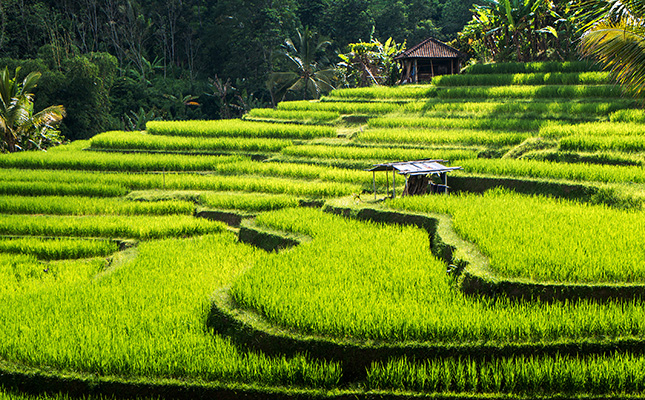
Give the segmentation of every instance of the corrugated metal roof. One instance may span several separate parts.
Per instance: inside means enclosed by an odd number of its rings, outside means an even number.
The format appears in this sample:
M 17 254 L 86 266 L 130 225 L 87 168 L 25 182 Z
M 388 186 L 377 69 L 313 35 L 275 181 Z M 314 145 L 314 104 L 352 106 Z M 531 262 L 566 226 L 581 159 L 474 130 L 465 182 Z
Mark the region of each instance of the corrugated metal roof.
M 460 52 L 456 49 L 448 45 L 433 38 L 429 38 L 416 45 L 395 57 L 394 60 L 409 58 L 463 58 L 464 54 Z
M 449 167 L 440 163 L 448 162 L 445 160 L 420 160 L 416 161 L 413 161 L 377 164 L 372 168 L 366 171 L 388 171 L 397 170 L 399 174 L 406 175 L 425 175 L 433 173 L 442 173 L 462 169 L 461 167 Z

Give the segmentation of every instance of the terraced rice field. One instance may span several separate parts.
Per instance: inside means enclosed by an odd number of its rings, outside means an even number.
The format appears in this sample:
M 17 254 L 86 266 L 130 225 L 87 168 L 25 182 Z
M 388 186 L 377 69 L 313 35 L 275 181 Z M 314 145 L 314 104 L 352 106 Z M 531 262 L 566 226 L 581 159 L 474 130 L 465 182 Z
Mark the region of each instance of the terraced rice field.
M 241 397 L 254 398 L 406 398 L 410 396 L 444 398 L 644 398 L 643 350 L 645 346 L 644 192 L 645 115 L 607 76 L 583 63 L 539 63 L 472 67 L 465 75 L 438 77 L 432 84 L 335 90 L 319 101 L 282 102 L 276 109 L 253 109 L 243 120 L 150 122 L 146 132 L 109 132 L 42 153 L 0 154 L 0 399 L 67 399 L 69 395 L 101 399 L 130 393 L 132 398 Z M 398 175 L 392 200 L 392 174 L 364 172 L 375 163 L 437 158 L 464 169 L 449 175 L 450 196 L 400 197 L 406 178 Z

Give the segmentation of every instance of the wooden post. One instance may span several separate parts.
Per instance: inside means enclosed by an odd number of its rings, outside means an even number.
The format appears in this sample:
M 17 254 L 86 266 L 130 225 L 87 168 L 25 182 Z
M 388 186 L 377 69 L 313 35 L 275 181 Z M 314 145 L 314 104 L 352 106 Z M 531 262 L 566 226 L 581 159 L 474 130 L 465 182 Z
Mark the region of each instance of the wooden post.
M 376 200 L 376 186 L 375 175 L 375 171 L 373 171 L 373 188 L 374 196 L 374 200 Z
M 387 170 L 385 171 L 386 173 L 386 197 L 389 191 L 389 176 L 387 172 Z
M 443 183 L 445 187 L 445 189 L 444 194 L 447 195 L 448 193 L 447 176 L 447 172 L 444 172 L 443 175 Z
M 396 196 L 396 189 L 395 187 L 396 183 L 395 179 L 396 173 L 396 171 L 393 167 L 393 187 L 392 198 L 394 199 Z
M 435 76 L 434 71 L 433 63 L 432 59 L 430 59 L 431 65 L 431 74 L 433 78 Z
M 417 83 L 418 83 L 418 73 L 419 75 L 418 68 L 417 60 L 415 57 L 414 62 L 414 71 L 413 69 L 414 77 L 414 82 Z

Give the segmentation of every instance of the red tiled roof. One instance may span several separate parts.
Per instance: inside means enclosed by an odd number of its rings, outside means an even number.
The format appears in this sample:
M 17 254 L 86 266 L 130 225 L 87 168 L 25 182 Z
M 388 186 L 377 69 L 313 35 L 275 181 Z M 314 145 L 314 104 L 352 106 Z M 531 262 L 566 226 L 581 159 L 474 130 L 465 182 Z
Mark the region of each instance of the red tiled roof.
M 429 38 L 416 45 L 395 57 L 395 60 L 407 58 L 461 58 L 465 56 L 456 49 L 448 45 L 433 38 Z

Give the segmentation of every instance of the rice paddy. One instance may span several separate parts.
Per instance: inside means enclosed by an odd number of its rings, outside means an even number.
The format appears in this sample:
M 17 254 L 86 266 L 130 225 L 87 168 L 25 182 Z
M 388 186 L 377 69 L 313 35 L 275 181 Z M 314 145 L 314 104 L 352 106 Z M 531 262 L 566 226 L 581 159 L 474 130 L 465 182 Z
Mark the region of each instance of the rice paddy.
M 37 392 L 74 386 L 83 396 L 102 395 L 110 385 L 123 385 L 137 397 L 155 398 L 179 392 L 197 397 L 304 398 L 436 397 L 441 398 L 640 398 L 645 393 L 642 348 L 645 337 L 645 304 L 641 298 L 567 299 L 551 302 L 462 293 L 458 266 L 450 266 L 433 256 L 428 245 L 440 240 L 419 227 L 359 221 L 362 210 L 450 216 L 452 234 L 468 242 L 488 261 L 485 279 L 535 285 L 609 286 L 620 290 L 645 283 L 644 221 L 645 175 L 644 114 L 635 100 L 625 97 L 609 76 L 584 62 L 472 65 L 461 75 L 437 77 L 431 84 L 338 89 L 318 101 L 284 101 L 274 109 L 253 109 L 241 120 L 199 121 L 150 121 L 144 132 L 113 131 L 46 151 L 0 154 L 0 400 L 66 400 L 66 394 L 27 395 L 12 387 L 23 378 L 44 384 Z M 448 177 L 464 193 L 400 197 L 406 178 L 396 176 L 396 199 L 390 199 L 392 174 L 365 172 L 372 164 L 417 159 L 441 159 L 464 169 Z M 343 217 L 319 210 L 322 203 L 344 205 Z M 232 215 L 247 219 L 239 226 L 226 219 Z M 309 237 L 293 247 L 293 237 Z

